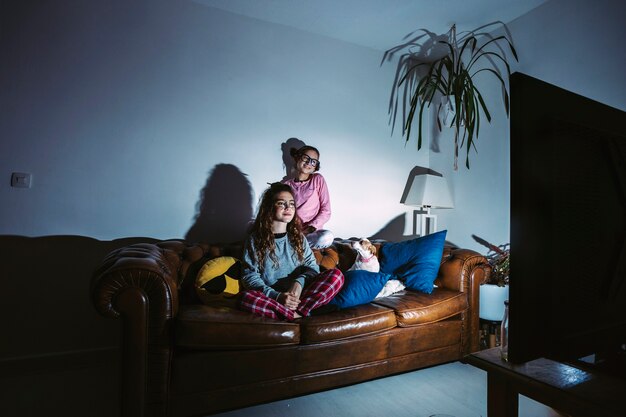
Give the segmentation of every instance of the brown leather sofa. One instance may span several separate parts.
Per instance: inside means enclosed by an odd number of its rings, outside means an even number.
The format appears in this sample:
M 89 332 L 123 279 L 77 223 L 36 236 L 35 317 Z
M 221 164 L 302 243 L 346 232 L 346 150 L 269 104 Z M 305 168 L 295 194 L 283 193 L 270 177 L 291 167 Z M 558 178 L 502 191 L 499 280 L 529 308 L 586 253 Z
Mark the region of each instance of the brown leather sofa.
M 368 304 L 305 318 L 290 323 L 265 319 L 227 307 L 213 307 L 201 304 L 194 294 L 193 282 L 198 270 L 207 259 L 223 255 L 240 257 L 241 246 L 191 245 L 179 240 L 130 245 L 111 252 L 94 274 L 92 285 L 93 302 L 100 314 L 122 320 L 121 404 L 123 416 L 198 416 L 304 394 L 457 360 L 479 348 L 479 285 L 487 279 L 491 270 L 484 256 L 467 249 L 445 248 L 434 292 L 430 295 L 411 291 L 403 291 Z M 349 244 L 337 241 L 329 251 L 315 253 L 321 266 L 338 266 L 345 271 L 354 262 L 355 254 Z

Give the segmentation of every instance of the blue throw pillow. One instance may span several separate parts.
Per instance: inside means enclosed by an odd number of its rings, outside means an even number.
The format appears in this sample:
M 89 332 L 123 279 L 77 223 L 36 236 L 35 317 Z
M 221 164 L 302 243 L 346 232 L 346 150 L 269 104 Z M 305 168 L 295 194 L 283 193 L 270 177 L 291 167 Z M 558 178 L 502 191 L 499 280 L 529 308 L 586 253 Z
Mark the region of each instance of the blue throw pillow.
M 342 288 L 329 304 L 338 306 L 340 308 L 346 308 L 371 302 L 382 289 L 391 277 L 389 274 L 372 272 L 363 270 L 353 270 L 344 273 L 345 282 Z
M 429 294 L 433 292 L 433 283 L 437 276 L 442 257 L 447 230 L 438 232 L 411 240 L 394 243 L 387 243 L 381 246 L 380 261 L 380 271 L 393 275 L 405 283 L 408 288 Z

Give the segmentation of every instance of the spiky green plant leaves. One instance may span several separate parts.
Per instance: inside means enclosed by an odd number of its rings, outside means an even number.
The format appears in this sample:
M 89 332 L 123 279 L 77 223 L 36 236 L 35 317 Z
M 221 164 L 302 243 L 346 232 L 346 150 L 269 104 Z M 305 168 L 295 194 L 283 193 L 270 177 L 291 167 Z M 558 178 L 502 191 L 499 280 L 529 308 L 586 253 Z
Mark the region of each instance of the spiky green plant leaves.
M 407 35 L 408 41 L 385 52 L 382 62 L 389 60 L 396 54 L 402 52 L 399 58 L 389 103 L 389 122 L 392 126 L 392 134 L 400 111 L 402 120 L 402 132 L 406 144 L 411 137 L 412 126 L 416 113 L 418 118 L 417 149 L 421 149 L 423 141 L 423 121 L 426 116 L 425 109 L 430 107 L 434 100 L 446 97 L 454 102 L 456 113 L 449 123 L 449 127 L 454 128 L 454 170 L 458 168 L 459 147 L 465 147 L 466 158 L 465 165 L 469 169 L 469 155 L 472 148 L 476 149 L 476 143 L 480 130 L 480 121 L 482 114 L 491 123 L 491 116 L 483 96 L 474 83 L 474 77 L 483 71 L 494 76 L 502 88 L 504 105 L 508 117 L 509 110 L 508 80 L 510 76 L 510 67 L 503 46 L 508 49 L 517 62 L 518 58 L 507 26 L 501 22 L 493 22 L 469 32 L 465 32 L 457 39 L 455 26 L 445 35 L 437 35 L 422 28 L 420 35 L 410 38 L 415 32 Z M 442 106 L 436 108 L 436 119 L 439 130 L 444 126 L 441 120 Z M 505 35 L 494 36 L 490 33 L 498 27 L 504 27 Z M 502 67 L 505 71 L 506 79 L 502 74 Z

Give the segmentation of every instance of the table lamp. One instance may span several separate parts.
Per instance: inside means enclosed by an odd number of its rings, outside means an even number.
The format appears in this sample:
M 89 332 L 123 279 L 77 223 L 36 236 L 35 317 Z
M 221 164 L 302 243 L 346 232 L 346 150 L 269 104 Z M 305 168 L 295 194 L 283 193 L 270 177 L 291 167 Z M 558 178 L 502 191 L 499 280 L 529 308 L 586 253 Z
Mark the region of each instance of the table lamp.
M 428 168 L 420 167 L 416 166 L 410 173 L 400 202 L 406 205 L 412 206 L 416 206 L 420 208 L 413 211 L 413 234 L 417 235 L 417 221 L 416 216 L 421 214 L 420 229 L 421 236 L 433 233 L 437 231 L 437 216 L 429 211 L 433 208 L 439 209 L 448 208 L 454 208 L 450 191 L 446 180 L 441 174 Z

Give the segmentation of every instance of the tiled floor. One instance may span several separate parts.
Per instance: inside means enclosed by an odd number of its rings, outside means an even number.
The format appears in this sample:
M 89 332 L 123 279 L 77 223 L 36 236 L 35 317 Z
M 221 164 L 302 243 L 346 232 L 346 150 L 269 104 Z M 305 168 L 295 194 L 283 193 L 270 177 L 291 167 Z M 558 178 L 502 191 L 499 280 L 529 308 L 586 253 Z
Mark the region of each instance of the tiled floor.
M 438 414 L 448 415 L 456 417 L 486 417 L 486 372 L 469 365 L 456 362 L 376 380 L 328 391 L 218 414 L 212 417 L 362 417 L 378 417 L 383 416 L 406 417 L 428 417 Z M 559 417 L 560 415 L 553 410 L 525 397 L 520 397 L 519 406 L 519 417 Z

